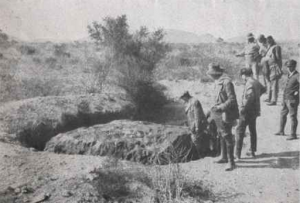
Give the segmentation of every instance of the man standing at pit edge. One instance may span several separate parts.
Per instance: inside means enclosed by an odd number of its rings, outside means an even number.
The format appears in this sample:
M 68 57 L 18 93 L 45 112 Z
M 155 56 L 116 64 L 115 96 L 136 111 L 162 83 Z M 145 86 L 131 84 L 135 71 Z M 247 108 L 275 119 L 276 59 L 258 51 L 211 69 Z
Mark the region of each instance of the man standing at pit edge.
M 223 75 L 224 71 L 218 64 L 211 63 L 208 68 L 207 75 L 212 78 L 215 82 L 215 97 L 214 101 L 215 105 L 212 108 L 210 114 L 218 113 L 222 115 L 221 125 L 217 125 L 218 132 L 221 136 L 221 159 L 216 162 L 218 163 L 228 163 L 224 171 L 230 171 L 235 168 L 234 155 L 234 139 L 232 133 L 232 127 L 236 120 L 239 116 L 238 107 L 236 96 L 233 84 L 228 76 Z
M 250 32 L 247 36 L 247 43 L 243 51 L 235 55 L 238 57 L 245 57 L 245 64 L 246 68 L 251 69 L 253 73 L 254 78 L 257 79 L 258 79 L 258 74 L 259 76 L 258 69 L 259 51 L 259 47 L 255 41 L 254 35 L 251 33 Z
M 204 135 L 204 131 L 206 130 L 207 126 L 207 121 L 201 103 L 195 98 L 190 95 L 188 91 L 187 91 L 183 93 L 183 95 L 179 98 L 184 101 L 185 105 L 185 112 L 187 116 L 188 124 L 189 127 L 191 131 L 191 137 L 192 141 L 196 148 L 199 158 L 203 157 L 205 154 L 208 144 L 204 143 L 205 140 Z
M 243 140 L 245 135 L 245 131 L 247 126 L 249 127 L 250 135 L 251 146 L 250 151 L 252 157 L 255 158 L 255 154 L 257 147 L 257 140 L 256 123 L 256 119 L 260 114 L 260 96 L 267 90 L 259 81 L 255 80 L 252 76 L 252 70 L 244 68 L 240 70 L 240 76 L 246 81 L 244 88 L 242 99 L 242 103 L 240 109 L 240 114 L 239 121 L 238 125 L 236 129 L 236 149 L 235 153 L 237 160 L 241 159 L 241 152 L 243 144 Z
M 286 139 L 288 140 L 292 140 L 297 139 L 297 135 L 296 134 L 298 122 L 297 118 L 297 114 L 299 102 L 299 74 L 296 69 L 297 63 L 295 60 L 288 60 L 285 64 L 285 65 L 288 69 L 288 80 L 287 80 L 283 95 L 283 104 L 282 102 L 283 107 L 281 111 L 280 120 L 280 127 L 279 131 L 274 135 L 285 135 L 284 130 L 286 123 L 287 119 L 287 115 L 290 114 L 291 124 L 291 135 Z
M 282 64 L 281 47 L 278 45 L 276 43 L 272 36 L 268 36 L 267 38 L 268 50 L 265 56 L 262 60 L 262 64 L 263 63 L 267 65 L 269 70 L 269 74 L 268 76 L 270 81 L 269 83 L 268 92 L 268 96 L 267 100 L 264 101 L 269 102 L 267 105 L 272 106 L 277 104 L 278 95 L 279 87 L 279 79 L 281 78 L 282 74 Z

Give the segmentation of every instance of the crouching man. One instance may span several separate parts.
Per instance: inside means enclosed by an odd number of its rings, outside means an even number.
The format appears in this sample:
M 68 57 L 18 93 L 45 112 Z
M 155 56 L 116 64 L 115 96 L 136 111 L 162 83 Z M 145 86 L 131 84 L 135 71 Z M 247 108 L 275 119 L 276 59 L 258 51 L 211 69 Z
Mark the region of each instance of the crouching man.
M 217 130 L 221 137 L 220 142 L 221 140 L 221 159 L 216 163 L 228 163 L 227 167 L 224 169 L 229 172 L 235 168 L 234 155 L 234 138 L 232 132 L 232 128 L 237 119 L 239 115 L 238 108 L 234 86 L 229 77 L 223 74 L 224 70 L 217 64 L 210 63 L 207 75 L 211 77 L 215 82 L 215 91 L 214 105 L 211 110 L 211 116 L 216 118 L 215 120 L 217 124 Z
M 206 136 L 207 121 L 200 102 L 195 98 L 190 95 L 188 91 L 187 91 L 179 98 L 184 101 L 185 105 L 185 112 L 187 116 L 188 125 L 191 131 L 191 138 L 197 150 L 198 154 L 199 157 L 203 157 L 207 151 L 208 146 L 206 146 L 210 144 L 206 144 L 206 139 L 205 134 Z

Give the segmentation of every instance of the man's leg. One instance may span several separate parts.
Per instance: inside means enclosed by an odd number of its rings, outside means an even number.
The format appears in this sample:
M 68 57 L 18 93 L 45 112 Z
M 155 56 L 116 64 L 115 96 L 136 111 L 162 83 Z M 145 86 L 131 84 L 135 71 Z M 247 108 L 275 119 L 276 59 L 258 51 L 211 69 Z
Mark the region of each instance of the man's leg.
M 256 122 L 256 117 L 252 117 L 247 119 L 249 124 L 250 137 L 251 145 L 251 153 L 252 157 L 255 157 L 255 153 L 257 149 L 257 139 Z
M 280 115 L 280 127 L 278 132 L 274 134 L 277 135 L 284 135 L 284 131 L 287 119 L 287 114 L 288 116 L 289 111 L 286 101 L 285 102 L 284 100 L 283 105 Z
M 236 158 L 240 159 L 241 158 L 241 154 L 243 142 L 244 137 L 247 124 L 246 123 L 245 117 L 244 116 L 240 116 L 238 124 L 236 130 L 236 143 L 235 154 Z
M 235 168 L 234 153 L 234 146 L 233 135 L 231 134 L 229 134 L 224 137 L 225 139 L 226 146 L 227 150 L 228 164 L 225 169 L 226 171 L 230 171 L 234 169 Z
M 228 164 L 225 169 L 226 171 L 230 171 L 234 169 L 235 168 L 234 155 L 234 145 L 233 136 L 231 130 L 232 132 L 232 125 L 228 123 L 224 123 L 224 130 L 222 135 L 225 141 L 226 145 L 227 152 Z
M 266 98 L 265 102 L 271 102 L 272 94 L 272 81 L 268 80 L 267 81 L 267 100 Z
M 221 150 L 220 159 L 215 163 L 227 163 L 228 161 L 227 153 L 227 149 L 225 140 L 221 135 L 220 138 L 220 146 Z
M 272 88 L 272 96 L 271 103 L 277 103 L 278 93 L 278 79 L 276 79 L 273 81 Z
M 191 134 L 191 139 L 196 149 L 198 156 L 198 158 L 202 158 L 203 156 L 203 154 L 201 150 L 201 144 L 198 136 L 199 136 L 198 134 L 194 133 Z
M 251 68 L 253 73 L 253 77 L 258 80 L 258 66 L 256 62 L 251 64 Z
M 289 110 L 291 122 L 291 134 L 289 138 L 287 139 L 289 140 L 296 139 L 297 137 L 296 133 L 297 129 L 298 122 L 297 118 L 298 104 L 296 103 L 290 102 L 292 101 L 287 101 L 287 105 Z

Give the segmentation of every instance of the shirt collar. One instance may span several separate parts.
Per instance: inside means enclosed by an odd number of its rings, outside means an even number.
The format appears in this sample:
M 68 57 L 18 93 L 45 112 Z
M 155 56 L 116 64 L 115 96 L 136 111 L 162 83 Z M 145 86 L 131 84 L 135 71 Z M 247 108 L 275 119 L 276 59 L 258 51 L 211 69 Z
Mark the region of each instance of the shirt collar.
M 288 77 L 291 77 L 296 71 L 295 69 L 293 72 L 289 73 Z

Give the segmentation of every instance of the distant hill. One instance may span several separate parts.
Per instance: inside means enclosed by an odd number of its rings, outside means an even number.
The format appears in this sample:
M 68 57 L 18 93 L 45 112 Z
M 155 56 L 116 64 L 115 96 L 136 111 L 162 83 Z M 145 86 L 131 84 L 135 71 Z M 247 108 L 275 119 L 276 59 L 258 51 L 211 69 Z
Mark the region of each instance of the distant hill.
M 194 33 L 180 30 L 171 29 L 167 29 L 166 31 L 165 29 L 166 34 L 164 40 L 171 43 L 185 43 L 189 44 L 206 43 L 215 43 L 217 39 L 217 38 L 210 34 L 198 35 Z
M 224 41 L 227 41 L 225 42 L 239 43 L 245 43 L 246 39 L 246 37 L 244 36 L 238 36 L 230 38 Z

